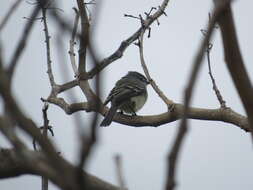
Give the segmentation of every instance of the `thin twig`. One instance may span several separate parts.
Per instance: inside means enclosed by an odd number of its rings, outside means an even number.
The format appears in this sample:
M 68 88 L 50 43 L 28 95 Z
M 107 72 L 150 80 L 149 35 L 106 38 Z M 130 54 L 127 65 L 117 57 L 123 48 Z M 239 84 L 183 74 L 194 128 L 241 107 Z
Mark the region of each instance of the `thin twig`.
M 51 62 L 52 64 L 50 52 L 51 51 L 50 48 L 50 37 L 47 24 L 47 16 L 46 14 L 47 8 L 44 8 L 43 6 L 42 11 L 43 23 L 44 27 L 45 41 L 46 45 L 47 59 L 47 69 L 48 69 L 47 71 L 50 83 L 52 88 L 54 88 L 56 85 L 54 79 L 54 75 L 53 77 Z
M 209 72 L 208 72 L 212 82 L 213 88 L 213 89 L 220 104 L 221 108 L 226 108 L 226 103 L 221 94 L 216 84 L 216 82 L 213 76 L 211 68 L 210 53 L 212 46 L 211 47 L 209 42 L 208 45 L 206 52 L 207 52 L 207 56 L 208 68 Z
M 183 117 L 180 123 L 180 126 L 177 132 L 177 134 L 170 152 L 169 151 L 168 160 L 168 170 L 166 186 L 166 190 L 172 190 L 175 188 L 176 184 L 176 174 L 179 154 L 186 134 L 188 129 L 187 122 L 187 118 L 189 110 L 190 100 L 191 102 L 192 93 L 196 80 L 198 72 L 199 72 L 203 57 L 204 52 L 207 45 L 211 36 L 213 29 L 218 18 L 224 10 L 224 9 L 228 4 L 230 2 L 226 2 L 214 10 L 214 15 L 209 24 L 208 27 L 207 33 L 205 38 L 202 42 L 198 53 L 194 60 L 193 65 L 191 72 L 189 81 L 185 90 L 184 99 L 184 104 Z
M 212 85 L 213 85 L 213 89 L 220 104 L 221 108 L 226 108 L 226 103 L 224 99 L 223 101 L 223 98 L 216 84 L 216 82 L 212 73 L 211 65 L 211 61 L 210 57 L 211 49 L 213 48 L 213 44 L 209 41 L 206 48 L 207 57 L 208 67 L 209 72 L 208 73 L 211 79 Z M 202 29 L 201 30 L 202 34 L 205 36 L 207 32 L 206 30 Z M 211 14 L 210 13 L 208 14 L 209 18 L 209 23 L 211 19 Z M 219 28 L 215 26 L 214 29 Z
M 78 70 L 77 68 L 75 59 L 74 46 L 76 44 L 75 39 L 76 34 L 78 25 L 79 18 L 79 14 L 76 8 L 73 8 L 75 12 L 75 18 L 74 25 L 70 41 L 69 40 L 69 44 L 70 50 L 69 48 L 70 61 L 76 78 L 78 75 Z
M 106 58 L 105 58 L 100 62 L 94 68 L 89 71 L 87 77 L 91 78 L 95 76 L 95 75 L 106 67 L 113 62 L 117 60 L 123 56 L 123 54 L 128 46 L 138 39 L 143 29 L 143 27 L 140 27 L 137 31 L 128 38 L 127 39 L 122 41 L 120 45 L 116 51 Z M 156 20 L 162 15 L 164 14 L 164 11 L 168 4 L 169 0 L 164 0 L 155 13 L 151 15 L 146 19 L 144 21 L 145 28 L 149 28 L 152 23 Z
M 89 71 L 86 73 L 81 73 L 81 79 L 84 80 L 90 79 L 92 78 L 98 73 L 110 64 L 115 61 L 122 57 L 125 51 L 130 44 L 137 40 L 143 28 L 144 27 L 140 27 L 139 29 L 128 38 L 125 40 L 123 40 L 117 50 L 115 51 L 109 56 L 103 59 L 94 67 Z M 147 28 L 149 28 L 151 24 L 157 20 L 161 15 L 166 15 L 165 11 L 164 13 L 166 7 L 169 2 L 169 0 L 164 0 L 160 6 L 158 6 L 157 11 L 146 19 L 144 21 L 146 29 Z M 54 12 L 53 12 L 51 13 L 53 17 L 57 22 L 56 22 L 59 26 L 60 28 L 72 33 L 73 27 L 67 23 L 67 22 Z M 84 54 L 85 50 L 86 49 L 80 48 L 79 55 L 82 61 L 85 57 L 80 54 Z M 83 33 L 83 32 L 80 33 L 82 34 L 78 33 L 77 35 L 80 40 Z M 84 71 L 80 68 L 79 73 L 80 75 L 80 71 Z
M 48 134 L 47 136 L 49 127 L 49 122 L 47 114 L 47 111 L 49 106 L 47 102 L 45 102 L 42 110 L 44 123 L 43 130 L 43 137 L 44 135 L 47 139 Z M 42 190 L 48 190 L 48 178 L 44 176 L 42 176 Z
M 0 31 L 4 28 L 5 24 L 6 24 L 13 13 L 17 8 L 18 6 L 22 1 L 23 0 L 16 0 L 12 5 L 7 13 L 3 18 L 2 22 L 0 24 Z
M 128 14 L 124 14 L 124 17 L 127 17 L 137 19 L 139 20 L 140 18 L 139 17 Z
M 142 67 L 147 78 L 151 85 L 154 90 L 162 100 L 167 106 L 169 110 L 172 110 L 174 103 L 172 100 L 168 99 L 164 93 L 163 93 L 155 82 L 151 77 L 148 70 L 147 66 L 144 59 L 143 48 L 143 38 L 145 30 L 142 31 L 139 38 L 139 45 L 138 43 L 140 58 Z

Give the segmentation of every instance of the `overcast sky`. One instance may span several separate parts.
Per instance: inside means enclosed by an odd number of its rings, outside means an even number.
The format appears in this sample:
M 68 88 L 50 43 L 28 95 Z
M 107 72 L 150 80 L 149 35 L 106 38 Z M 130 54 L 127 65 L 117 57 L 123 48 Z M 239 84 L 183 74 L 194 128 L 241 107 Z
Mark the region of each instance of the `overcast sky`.
M 253 189 L 253 157 L 250 136 L 236 126 L 220 122 L 191 120 L 189 133 L 186 139 L 179 162 L 178 181 L 178 190 L 196 190 L 200 189 L 211 190 L 236 190 L 240 189 L 249 190 Z M 123 169 L 127 187 L 131 190 L 156 190 L 163 189 L 165 181 L 167 164 L 166 157 L 170 149 L 179 123 L 175 122 L 155 128 L 134 128 L 114 123 L 110 127 L 98 129 L 99 135 L 99 140 L 89 161 L 87 171 L 113 184 L 117 184 L 113 157 L 117 152 L 123 156 Z M 201 40 L 203 37 L 200 30 L 205 28 L 208 20 L 208 12 L 212 10 L 212 0 L 170 1 L 166 10 L 167 17 L 163 16 L 159 19 L 160 25 L 152 24 L 151 39 L 145 38 L 144 45 L 145 58 L 151 75 L 167 96 L 175 102 L 182 102 L 182 93 L 186 84 L 191 66 Z M 25 51 L 20 60 L 15 76 L 13 89 L 17 99 L 27 113 L 38 125 L 42 124 L 41 103 L 40 98 L 49 96 L 50 88 L 46 72 L 46 54 L 42 22 L 37 21 L 29 40 Z M 99 16 L 95 35 L 97 51 L 101 59 L 113 53 L 123 40 L 127 38 L 137 30 L 140 24 L 137 20 L 123 17 L 125 13 L 135 15 L 146 12 L 153 6 L 157 6 L 162 2 L 155 0 L 108 0 L 103 3 Z M 66 115 L 60 108 L 52 105 L 49 110 L 50 123 L 54 128 L 55 136 L 53 140 L 63 155 L 73 163 L 77 160 L 77 131 L 73 121 L 73 116 Z M 228 106 L 237 112 L 246 115 L 229 76 L 225 65 L 219 29 L 217 29 L 212 39 L 213 47 L 211 54 L 212 69 L 218 86 Z M 253 4 L 252 0 L 238 0 L 233 3 L 233 8 L 239 42 L 244 60 L 252 80 L 253 73 L 252 62 L 253 40 L 252 36 L 253 32 L 252 22 L 253 14 L 252 10 Z M 137 47 L 132 44 L 126 51 L 123 57 L 103 70 L 104 75 L 102 100 L 104 99 L 116 81 L 130 70 L 142 72 Z M 28 17 L 32 7 L 24 1 L 15 13 L 0 35 L 0 39 L 3 44 L 3 51 L 4 59 L 8 62 L 15 46 L 22 33 L 24 25 L 27 21 L 22 17 Z M 196 85 L 194 96 L 193 106 L 204 108 L 218 108 L 219 104 L 212 90 L 212 85 L 208 75 L 206 58 Z M 62 70 L 63 64 L 68 64 L 69 80 L 73 79 L 73 72 L 69 66 L 68 47 L 70 36 L 66 34 L 63 35 L 65 56 L 59 59 L 56 42 L 56 37 L 59 31 L 54 22 L 49 22 L 49 30 L 51 34 L 53 70 L 58 83 L 66 82 L 62 76 Z M 20 187 L 29 187 L 29 189 L 40 189 L 40 177 L 24 176 L 0 181 L 0 190 L 7 190 L 20 189 Z M 141 115 L 159 114 L 166 111 L 166 107 L 150 86 L 148 90 L 149 96 L 147 103 L 139 113 Z M 74 17 L 72 7 L 76 5 L 75 1 L 61 1 L 58 6 L 65 12 L 58 12 L 72 24 Z M 1 0 L 0 15 L 1 20 L 14 0 Z M 75 91 L 79 101 L 84 101 L 84 96 L 77 87 Z M 8 147 L 7 143 L 1 135 L 0 142 L 0 147 Z M 81 111 L 81 116 L 85 122 L 89 114 Z M 31 139 L 26 139 L 27 144 L 32 148 Z M 54 185 L 50 185 L 50 190 L 58 189 Z

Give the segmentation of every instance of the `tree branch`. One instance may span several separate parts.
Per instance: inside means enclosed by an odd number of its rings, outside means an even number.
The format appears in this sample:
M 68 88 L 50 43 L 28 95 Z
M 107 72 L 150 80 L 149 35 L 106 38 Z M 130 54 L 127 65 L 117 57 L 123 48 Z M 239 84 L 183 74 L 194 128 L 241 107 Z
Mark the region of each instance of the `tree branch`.
M 170 111 L 172 107 L 173 109 L 174 102 L 166 97 L 164 93 L 163 93 L 155 82 L 151 77 L 150 75 L 144 59 L 143 46 L 143 37 L 145 32 L 144 28 L 140 35 L 139 40 L 139 45 L 138 43 L 139 49 L 139 51 L 141 63 L 142 66 L 145 74 L 152 87 L 154 90 L 159 96 L 162 100 L 167 106 Z
M 79 13 L 76 8 L 73 8 L 75 12 L 76 15 L 75 16 L 74 26 L 73 29 L 70 41 L 69 42 L 69 47 L 70 47 L 69 51 L 70 59 L 73 71 L 74 71 L 75 77 L 79 76 L 78 75 L 78 70 L 77 68 L 75 59 L 74 46 L 76 44 L 75 39 L 76 34 L 78 25 L 79 17 Z
M 42 18 L 44 27 L 45 41 L 46 45 L 47 59 L 47 68 L 48 68 L 47 72 L 51 86 L 54 89 L 56 85 L 55 83 L 53 74 L 52 69 L 51 63 L 52 63 L 51 59 L 50 50 L 50 39 L 47 23 L 47 17 L 46 12 L 48 7 L 42 7 Z
M 122 41 L 119 47 L 116 51 L 106 58 L 105 58 L 90 71 L 88 73 L 88 77 L 91 78 L 92 78 L 98 73 L 110 64 L 115 61 L 122 57 L 124 52 L 128 46 L 138 39 L 143 29 L 143 26 L 141 26 L 137 31 L 128 38 L 126 40 Z M 146 18 L 148 19 L 143 20 L 143 24 L 145 29 L 150 27 L 150 25 L 162 15 L 163 15 L 169 1 L 170 0 L 164 0 L 157 10 L 153 15 L 150 15 Z
M 89 22 L 87 14 L 85 8 L 84 2 L 81 0 L 77 0 L 77 5 L 78 5 L 81 22 L 81 30 L 80 41 L 79 58 L 79 64 L 78 68 L 79 74 L 86 73 L 86 54 L 87 48 L 89 41 Z
M 158 127 L 168 123 L 173 122 L 182 118 L 184 106 L 183 104 L 174 104 L 173 112 L 168 111 L 160 114 L 147 116 L 129 116 L 120 114 L 116 114 L 114 118 L 114 122 L 116 122 L 133 127 Z M 190 119 L 206 120 L 213 121 L 220 121 L 232 124 L 242 129 L 247 132 L 250 130 L 247 117 L 244 116 L 234 111 L 230 108 L 222 109 L 223 108 L 213 109 L 208 109 L 202 108 L 190 107 L 188 113 L 187 118 Z M 74 113 L 78 111 L 83 111 L 92 112 L 90 111 L 99 112 L 101 115 L 105 115 L 108 109 L 103 106 L 102 102 L 100 103 L 100 107 L 98 110 L 94 107 L 90 106 L 91 105 L 86 102 L 69 104 L 65 102 L 65 100 L 61 98 L 56 98 L 50 97 L 47 101 L 56 105 L 62 108 L 66 112 L 64 113 L 70 114 Z

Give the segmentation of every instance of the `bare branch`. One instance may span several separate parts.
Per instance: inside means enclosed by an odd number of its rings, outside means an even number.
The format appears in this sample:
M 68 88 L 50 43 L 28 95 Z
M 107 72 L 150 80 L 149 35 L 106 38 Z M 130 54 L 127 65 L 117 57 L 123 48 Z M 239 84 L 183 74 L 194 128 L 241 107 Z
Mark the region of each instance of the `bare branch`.
M 88 73 L 88 77 L 91 78 L 95 76 L 95 75 L 106 67 L 113 62 L 122 57 L 124 52 L 128 46 L 138 39 L 139 36 L 143 29 L 143 27 L 140 27 L 137 31 L 128 38 L 126 40 L 122 41 L 119 47 L 116 51 L 106 58 L 105 58 L 90 71 Z M 145 28 L 149 28 L 152 23 L 156 20 L 162 15 L 164 14 L 164 11 L 168 4 L 169 0 L 164 0 L 162 4 L 161 5 L 153 15 L 151 15 L 146 19 L 144 21 Z
M 47 23 L 47 14 L 46 16 L 47 7 L 42 7 L 42 18 L 44 27 L 45 41 L 46 45 L 47 59 L 47 66 L 48 70 L 47 71 L 50 83 L 52 88 L 54 89 L 56 85 L 55 83 L 53 74 L 52 69 L 51 63 L 52 63 L 51 59 L 50 50 L 50 39 Z
M 84 4 L 82 0 L 77 0 L 81 22 L 81 32 L 80 41 L 79 58 L 79 64 L 78 68 L 79 74 L 84 73 L 86 73 L 86 52 L 89 41 L 89 28 L 90 26 L 88 17 L 85 8 Z
M 212 85 L 213 85 L 213 89 L 220 104 L 221 108 L 226 108 L 226 103 L 221 94 L 216 84 L 216 82 L 212 73 L 211 65 L 211 61 L 210 57 L 211 49 L 213 48 L 213 44 L 209 41 L 206 48 L 207 57 L 208 67 L 209 72 L 208 72 L 211 79 Z M 207 31 L 203 29 L 201 31 L 204 36 L 206 35 Z M 211 19 L 211 15 L 209 12 L 208 16 L 209 14 L 209 22 Z M 216 26 L 215 28 L 217 28 Z
M 75 20 L 73 29 L 70 41 L 69 40 L 70 49 L 69 51 L 70 59 L 73 71 L 74 71 L 75 77 L 79 76 L 78 75 L 78 70 L 77 68 L 75 59 L 74 46 L 76 44 L 75 39 L 76 34 L 78 25 L 79 17 L 79 13 L 76 8 L 73 8 L 75 12 L 76 16 L 75 14 Z
M 206 51 L 207 53 L 208 68 L 209 72 L 208 72 L 211 79 L 213 85 L 213 89 L 220 104 L 221 108 L 226 108 L 226 103 L 221 94 L 216 84 L 216 82 L 213 76 L 211 68 L 210 54 L 211 46 L 208 45 L 209 47 L 208 46 Z
M 138 47 L 139 45 L 139 51 L 141 63 L 142 67 L 147 78 L 154 90 L 159 96 L 167 106 L 170 111 L 172 107 L 173 109 L 174 102 L 166 97 L 162 91 L 160 89 L 153 79 L 152 79 L 150 75 L 146 64 L 144 59 L 143 50 L 143 38 L 145 31 L 144 29 L 143 32 L 142 31 L 139 38 L 139 42 Z
M 57 94 L 58 94 L 65 91 L 77 86 L 78 86 L 78 81 L 77 80 L 73 80 L 71 81 L 66 83 L 58 86 L 58 90 Z
M 120 114 L 116 114 L 113 121 L 132 127 L 158 127 L 168 123 L 173 122 L 182 118 L 184 106 L 183 104 L 174 104 L 173 112 L 168 111 L 157 115 L 143 116 L 136 116 L 134 117 Z M 220 121 L 232 124 L 240 128 L 245 131 L 250 131 L 247 118 L 241 114 L 237 113 L 230 108 L 222 109 L 210 109 L 198 108 L 190 107 L 187 117 L 189 119 L 193 119 L 215 121 Z M 62 98 L 58 98 L 50 97 L 49 99 L 45 100 L 62 108 L 66 112 L 64 113 L 70 114 L 74 113 L 78 111 L 82 111 L 91 112 L 91 111 L 98 112 L 103 115 L 107 112 L 101 101 L 99 110 L 97 109 L 86 102 L 77 103 L 69 104 Z M 167 127 L 170 125 L 166 125 Z
M 47 114 L 47 111 L 49 106 L 47 102 L 45 102 L 43 107 L 42 110 L 44 123 L 43 128 L 43 134 L 46 138 L 47 136 L 47 135 L 49 128 L 49 122 Z M 48 178 L 46 176 L 42 176 L 42 190 L 48 190 Z
M 58 106 L 64 110 L 66 114 L 71 114 L 81 110 L 89 112 L 92 110 L 89 106 L 90 105 L 86 102 L 77 103 L 69 104 L 62 98 L 53 97 L 49 97 L 49 98 L 45 100 L 46 99 L 41 99 L 44 101 L 46 101 L 53 104 Z

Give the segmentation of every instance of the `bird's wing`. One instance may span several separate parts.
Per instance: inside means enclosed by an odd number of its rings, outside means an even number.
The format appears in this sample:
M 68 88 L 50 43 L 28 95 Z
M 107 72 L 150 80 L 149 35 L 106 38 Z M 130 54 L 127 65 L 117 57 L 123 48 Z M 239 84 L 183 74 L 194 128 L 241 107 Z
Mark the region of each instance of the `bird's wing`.
M 134 80 L 130 81 L 129 81 L 130 80 L 123 77 L 122 79 L 117 82 L 115 86 L 110 92 L 104 103 L 105 106 L 108 102 L 114 100 L 120 104 L 120 102 L 127 100 L 135 96 L 141 95 L 146 89 L 145 85 L 141 85 L 135 81 Z M 126 85 L 126 81 L 124 80 L 128 80 L 127 83 L 128 81 L 128 85 Z M 130 82 L 130 85 L 129 83 Z
M 143 94 L 144 90 L 145 92 L 145 87 L 140 86 L 135 84 L 130 84 L 132 85 L 125 85 L 120 87 L 115 90 L 113 95 L 112 100 L 113 101 L 118 105 L 119 105 L 123 102 L 130 100 L 133 97 Z
M 107 103 L 111 101 L 113 97 L 116 92 L 116 91 L 117 90 L 115 86 L 110 92 L 104 103 L 104 105 L 105 105 L 109 104 Z

